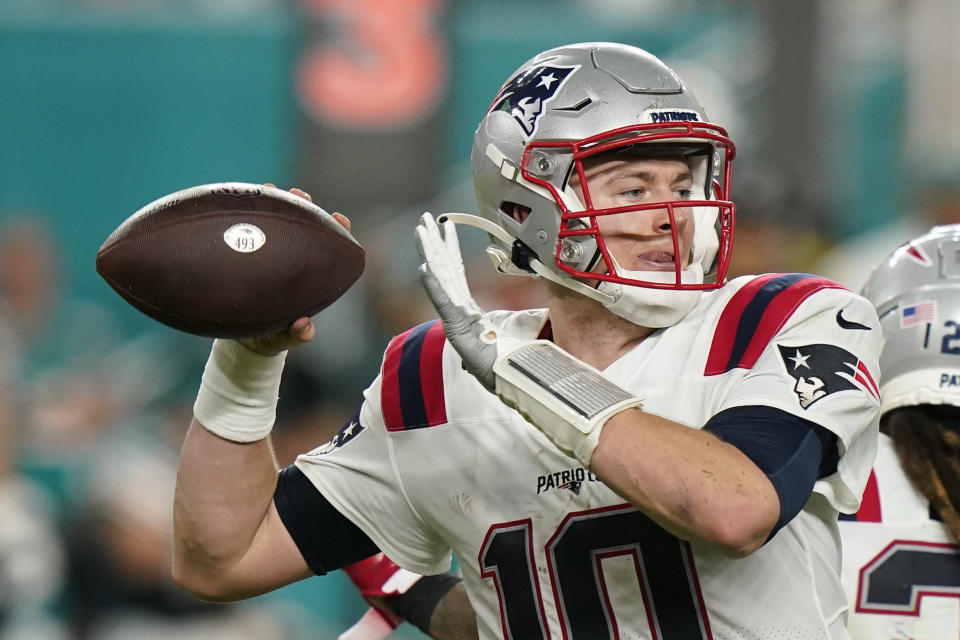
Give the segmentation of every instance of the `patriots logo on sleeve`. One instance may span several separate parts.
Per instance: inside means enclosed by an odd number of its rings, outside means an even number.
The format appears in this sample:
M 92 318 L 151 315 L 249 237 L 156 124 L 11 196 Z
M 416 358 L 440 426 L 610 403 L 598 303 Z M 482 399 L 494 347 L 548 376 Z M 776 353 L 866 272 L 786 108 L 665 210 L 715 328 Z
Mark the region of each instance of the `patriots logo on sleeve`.
M 787 371 L 795 381 L 794 390 L 802 408 L 806 409 L 824 397 L 838 391 L 864 389 L 879 403 L 879 389 L 865 365 L 853 354 L 835 345 L 813 344 L 794 347 L 786 347 L 778 344 L 779 353 Z
M 536 129 L 538 121 L 544 110 L 545 104 L 552 99 L 571 73 L 580 66 L 566 67 L 542 65 L 532 68 L 509 81 L 502 89 L 491 105 L 489 112 L 499 110 L 509 112 L 522 127 L 528 136 L 532 136 Z
M 345 445 L 359 435 L 365 428 L 360 422 L 358 411 L 341 429 L 330 441 L 314 450 L 311 454 L 321 455 L 329 453 L 340 447 Z

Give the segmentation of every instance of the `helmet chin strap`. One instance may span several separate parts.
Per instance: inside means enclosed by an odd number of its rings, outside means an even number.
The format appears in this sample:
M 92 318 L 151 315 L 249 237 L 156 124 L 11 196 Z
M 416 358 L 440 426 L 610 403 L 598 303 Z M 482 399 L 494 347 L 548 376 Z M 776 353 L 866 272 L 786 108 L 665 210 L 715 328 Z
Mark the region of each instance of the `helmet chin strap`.
M 597 288 L 599 292 L 611 295 L 615 300 L 604 306 L 613 313 L 640 326 L 650 328 L 662 328 L 672 326 L 684 318 L 696 305 L 702 293 L 698 290 L 680 290 L 658 289 L 602 281 Z M 617 273 L 626 278 L 662 283 L 671 283 L 675 281 L 675 274 L 671 271 L 637 271 L 623 270 L 617 265 Z M 681 283 L 686 284 L 701 284 L 703 280 L 703 267 L 698 263 L 691 263 L 681 274 Z

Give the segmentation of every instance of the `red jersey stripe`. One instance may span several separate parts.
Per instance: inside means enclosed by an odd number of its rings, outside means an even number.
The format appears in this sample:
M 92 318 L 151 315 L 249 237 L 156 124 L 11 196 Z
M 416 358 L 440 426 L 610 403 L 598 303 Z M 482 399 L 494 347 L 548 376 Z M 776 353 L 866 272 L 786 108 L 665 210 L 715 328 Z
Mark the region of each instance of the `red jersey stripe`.
M 446 339 L 441 322 L 436 322 L 429 330 L 425 337 L 420 357 L 420 378 L 428 426 L 433 426 L 447 422 L 443 377 L 442 360 L 443 349 Z
M 393 338 L 386 349 L 382 371 L 381 408 L 387 430 L 403 429 L 404 423 L 401 408 L 399 378 L 399 367 L 405 341 L 413 329 Z
M 864 522 L 882 522 L 882 516 L 878 487 L 875 473 L 872 469 L 861 501 L 861 505 L 856 515 L 857 521 Z
M 722 312 L 716 327 L 705 370 L 705 375 L 714 375 L 725 372 L 733 347 L 740 318 L 747 305 L 765 284 L 780 274 L 766 274 L 756 278 L 736 292 L 727 303 Z
M 738 365 L 741 368 L 751 368 L 756 362 L 769 342 L 783 326 L 804 300 L 814 293 L 823 289 L 836 288 L 844 288 L 843 286 L 824 278 L 811 278 L 793 284 L 776 296 L 766 309 L 744 354 Z
M 703 375 L 718 375 L 735 368 L 749 368 L 753 366 L 771 340 L 805 299 L 817 291 L 828 288 L 846 288 L 841 285 L 827 279 L 805 274 L 767 274 L 756 278 L 736 292 L 725 307 L 718 321 Z

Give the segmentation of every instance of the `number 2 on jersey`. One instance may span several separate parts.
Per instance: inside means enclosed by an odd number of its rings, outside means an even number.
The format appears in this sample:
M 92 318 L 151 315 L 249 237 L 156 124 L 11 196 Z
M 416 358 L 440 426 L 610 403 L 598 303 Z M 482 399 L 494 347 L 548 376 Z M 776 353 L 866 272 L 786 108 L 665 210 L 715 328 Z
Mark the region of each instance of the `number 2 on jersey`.
M 617 556 L 632 556 L 651 636 L 660 640 L 708 640 L 712 637 L 688 544 L 665 531 L 642 513 L 629 506 L 617 506 L 568 514 L 545 545 L 544 549 L 563 635 L 566 640 L 618 640 L 620 634 L 604 578 L 603 559 Z M 479 556 L 482 577 L 494 580 L 500 602 L 501 620 L 505 638 L 511 640 L 548 640 L 550 636 L 543 605 L 533 547 L 532 520 L 524 520 L 490 526 Z
M 861 569 L 858 587 L 858 600 L 855 607 L 858 612 L 884 614 L 919 615 L 921 601 L 924 596 L 960 597 L 960 584 L 956 581 L 960 571 L 960 545 L 953 545 L 919 541 L 895 540 Z

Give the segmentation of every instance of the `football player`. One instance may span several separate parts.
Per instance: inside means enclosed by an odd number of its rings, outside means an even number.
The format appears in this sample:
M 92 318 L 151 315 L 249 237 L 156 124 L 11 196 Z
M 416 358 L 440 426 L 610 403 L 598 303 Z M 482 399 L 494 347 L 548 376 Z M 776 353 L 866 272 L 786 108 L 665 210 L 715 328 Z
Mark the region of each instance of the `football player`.
M 472 163 L 481 216 L 424 214 L 416 230 L 423 283 L 440 317 L 393 338 L 357 413 L 336 437 L 277 474 L 268 443 L 285 349 L 312 337 L 313 325 L 301 317 L 284 333 L 254 341 L 215 340 L 182 454 L 176 502 L 175 578 L 200 597 L 234 600 L 347 565 L 381 551 L 407 571 L 442 575 L 456 554 L 464 582 L 418 599 L 420 626 L 425 629 L 461 608 L 446 600 L 464 586 L 476 616 L 463 631 L 485 639 L 718 638 L 847 638 L 836 514 L 855 512 L 875 454 L 879 398 L 876 384 L 881 337 L 876 312 L 866 300 L 833 282 L 804 274 L 771 274 L 726 280 L 736 209 L 729 196 L 735 145 L 670 68 L 642 49 L 613 43 L 581 43 L 548 50 L 523 64 L 499 90 L 475 132 Z M 547 291 L 548 308 L 513 312 L 481 310 L 467 287 L 455 228 L 457 224 L 477 226 L 490 236 L 488 255 L 504 276 L 537 278 Z
M 898 248 L 872 272 L 862 292 L 877 308 L 886 341 L 879 359 L 883 378 L 878 455 L 860 509 L 855 516 L 841 516 L 840 526 L 844 550 L 843 577 L 851 602 L 850 632 L 856 639 L 907 638 L 914 640 L 952 640 L 960 637 L 960 444 L 960 224 L 936 227 Z

